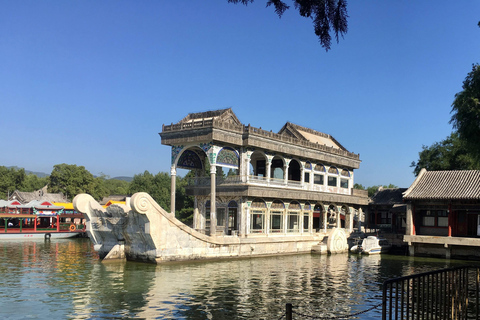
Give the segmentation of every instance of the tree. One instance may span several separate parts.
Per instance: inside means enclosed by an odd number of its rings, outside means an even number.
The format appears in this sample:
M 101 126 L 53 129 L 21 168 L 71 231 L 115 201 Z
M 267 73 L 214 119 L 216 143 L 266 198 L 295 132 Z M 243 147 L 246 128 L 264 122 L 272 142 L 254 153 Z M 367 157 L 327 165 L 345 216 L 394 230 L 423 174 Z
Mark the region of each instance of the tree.
M 107 191 L 108 195 L 125 195 L 129 194 L 129 182 L 124 180 L 114 179 L 106 179 L 105 177 L 104 182 L 104 186 L 108 192 Z
M 293 0 L 294 6 L 302 17 L 311 18 L 313 21 L 314 31 L 320 42 L 321 46 L 325 48 L 327 52 L 330 49 L 332 36 L 331 35 L 332 30 L 338 43 L 339 39 L 339 35 L 343 37 L 348 30 L 347 17 L 348 19 L 347 8 L 347 0 Z M 286 10 L 291 7 L 281 0 L 267 0 L 266 7 L 273 5 L 278 16 L 281 17 Z M 228 0 L 229 3 L 241 3 L 246 5 L 255 1 L 253 0 Z
M 102 178 L 96 178 L 87 170 L 82 166 L 63 164 L 56 164 L 48 179 L 49 182 L 48 191 L 55 193 L 60 192 L 64 194 L 67 198 L 72 199 L 78 194 L 83 193 L 87 193 L 98 200 L 106 196 L 108 192 L 103 186 L 103 182 Z
M 145 173 L 135 175 L 129 187 L 129 193 L 133 194 L 137 192 L 146 192 L 164 209 L 168 212 L 170 209 L 170 202 L 171 178 L 167 173 L 163 172 L 154 175 L 147 171 L 143 172 Z M 178 219 L 185 223 L 190 224 L 193 219 L 193 211 L 194 201 L 193 197 L 187 195 L 184 188 L 187 186 L 188 178 L 193 175 L 189 173 L 186 178 L 176 177 L 175 214 Z
M 0 199 L 7 199 L 8 195 L 17 190 L 27 192 L 31 192 L 42 188 L 48 183 L 47 178 L 40 178 L 34 174 L 26 174 L 23 168 L 18 169 L 13 167 L 9 168 L 4 166 L 0 166 Z
M 393 184 L 388 184 L 390 185 L 376 186 L 372 186 L 367 188 L 368 193 L 368 197 L 372 197 L 379 189 L 380 187 L 387 188 L 397 188 L 399 187 Z
M 366 188 L 361 184 L 355 183 L 353 187 L 355 189 L 362 190 L 366 190 Z
M 129 187 L 129 193 L 133 194 L 137 192 L 145 192 L 149 194 L 160 206 L 168 212 L 170 209 L 170 187 L 171 182 L 170 178 L 167 173 L 159 173 L 155 176 L 146 170 L 143 174 L 134 175 L 133 179 Z
M 25 176 L 24 185 L 24 187 L 22 191 L 30 192 L 38 190 L 42 188 L 48 184 L 48 177 L 41 177 L 41 178 L 34 174 L 29 174 Z
M 461 140 L 465 141 L 466 147 L 470 150 L 472 155 L 478 160 L 480 160 L 480 78 L 480 64 L 474 64 L 471 71 L 467 76 L 463 83 L 463 90 L 455 95 L 454 101 L 452 105 L 452 112 L 453 114 L 450 122 L 457 131 Z
M 417 176 L 421 169 L 424 168 L 428 170 L 466 170 L 479 169 L 479 163 L 475 159 L 464 141 L 460 139 L 459 134 L 454 132 L 444 140 L 440 142 L 437 142 L 428 147 L 426 146 L 422 146 L 422 150 L 419 154 L 419 160 L 416 162 L 412 162 L 411 167 L 413 167 L 415 176 Z

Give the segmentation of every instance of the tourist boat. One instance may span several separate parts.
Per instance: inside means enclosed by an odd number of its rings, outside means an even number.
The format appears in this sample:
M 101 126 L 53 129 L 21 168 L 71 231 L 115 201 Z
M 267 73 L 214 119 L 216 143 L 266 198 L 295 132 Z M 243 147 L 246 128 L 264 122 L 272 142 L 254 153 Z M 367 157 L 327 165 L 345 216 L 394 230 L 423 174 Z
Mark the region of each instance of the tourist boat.
M 83 219 L 82 215 L 76 214 L 68 214 L 53 216 L 43 216 L 39 214 L 27 214 L 1 213 L 0 216 L 0 228 L 0 240 L 33 239 L 67 238 L 77 237 L 85 233 L 85 225 L 77 222 L 79 219 Z
M 83 215 L 74 211 L 72 205 L 70 209 L 66 204 L 61 206 L 53 204 L 47 201 L 42 201 L 34 200 L 24 206 L 15 200 L 11 201 L 0 200 L 0 239 L 4 240 L 27 239 L 69 238 L 78 236 L 85 233 L 85 227 Z
M 354 253 L 371 254 L 375 254 L 386 253 L 390 250 L 391 246 L 387 240 L 379 238 L 375 236 L 369 236 L 361 241 L 361 245 L 359 242 L 350 248 L 350 252 Z

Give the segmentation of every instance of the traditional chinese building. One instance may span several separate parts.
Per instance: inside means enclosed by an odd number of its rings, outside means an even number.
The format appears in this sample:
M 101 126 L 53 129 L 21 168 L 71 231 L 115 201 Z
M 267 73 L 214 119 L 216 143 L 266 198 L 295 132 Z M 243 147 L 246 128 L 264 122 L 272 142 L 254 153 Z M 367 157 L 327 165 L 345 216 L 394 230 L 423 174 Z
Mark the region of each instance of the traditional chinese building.
M 480 245 L 480 170 L 446 171 L 429 171 L 422 169 L 416 179 L 404 195 L 404 200 L 407 204 L 407 226 L 404 241 L 408 243 L 410 255 L 434 255 L 448 257 L 464 257 L 480 259 L 479 249 Z
M 368 228 L 383 231 L 389 233 L 393 233 L 403 235 L 405 234 L 406 220 L 406 205 L 403 200 L 403 194 L 408 188 L 386 188 L 380 187 L 376 193 L 369 199 L 369 211 L 368 220 L 366 224 Z
M 175 190 L 175 179 L 178 169 L 194 170 L 196 176 L 189 181 L 187 193 L 195 197 L 194 229 L 208 235 L 237 235 L 241 237 L 287 235 L 310 235 L 318 233 L 326 233 L 328 229 L 336 227 L 352 231 L 363 218 L 362 212 L 367 205 L 367 191 L 354 189 L 354 170 L 359 168 L 361 162 L 358 154 L 350 152 L 330 135 L 287 122 L 278 133 L 242 124 L 230 108 L 199 113 L 191 113 L 177 123 L 163 126 L 160 134 L 162 144 L 171 146 L 171 162 L 172 190 Z M 175 191 L 171 195 L 172 212 L 175 212 Z

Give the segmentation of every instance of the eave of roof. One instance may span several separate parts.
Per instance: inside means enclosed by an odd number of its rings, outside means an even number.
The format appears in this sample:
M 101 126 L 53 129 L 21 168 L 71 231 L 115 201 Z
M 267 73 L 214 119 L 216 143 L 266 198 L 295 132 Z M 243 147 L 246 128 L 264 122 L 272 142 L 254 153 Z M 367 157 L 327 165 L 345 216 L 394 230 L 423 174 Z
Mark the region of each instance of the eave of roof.
M 404 197 L 405 200 L 480 200 L 480 170 L 463 170 L 441 171 L 429 171 L 422 169 L 419 175 L 410 188 L 405 192 Z

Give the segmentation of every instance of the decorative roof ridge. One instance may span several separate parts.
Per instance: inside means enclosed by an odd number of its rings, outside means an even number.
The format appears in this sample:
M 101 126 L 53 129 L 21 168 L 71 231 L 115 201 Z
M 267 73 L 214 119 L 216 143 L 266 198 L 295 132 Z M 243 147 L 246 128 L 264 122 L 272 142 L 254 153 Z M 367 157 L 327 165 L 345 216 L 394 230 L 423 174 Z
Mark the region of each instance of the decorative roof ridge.
M 313 134 L 326 138 L 334 138 L 329 134 L 327 134 L 313 129 L 296 124 L 291 122 L 287 122 L 284 127 L 290 126 L 296 130 L 298 131 L 299 129 L 307 132 Z
M 422 168 L 420 172 L 410 187 L 403 193 L 403 197 L 405 198 L 409 197 L 408 196 L 415 187 L 418 184 L 422 177 L 427 171 L 425 168 Z
M 298 130 L 306 131 L 306 132 L 325 138 L 329 138 L 343 150 L 348 152 L 348 150 L 331 135 L 326 133 L 321 132 L 313 129 L 289 122 L 287 122 L 284 127 L 284 128 L 288 126 L 289 126 L 294 129 L 306 140 L 307 140 Z
M 213 118 L 221 116 L 227 112 L 230 111 L 232 115 L 236 117 L 232 110 L 232 108 L 227 108 L 223 109 L 211 110 L 207 111 L 194 113 L 190 113 L 185 117 L 177 123 L 180 123 L 188 121 L 195 119 L 209 118 Z

